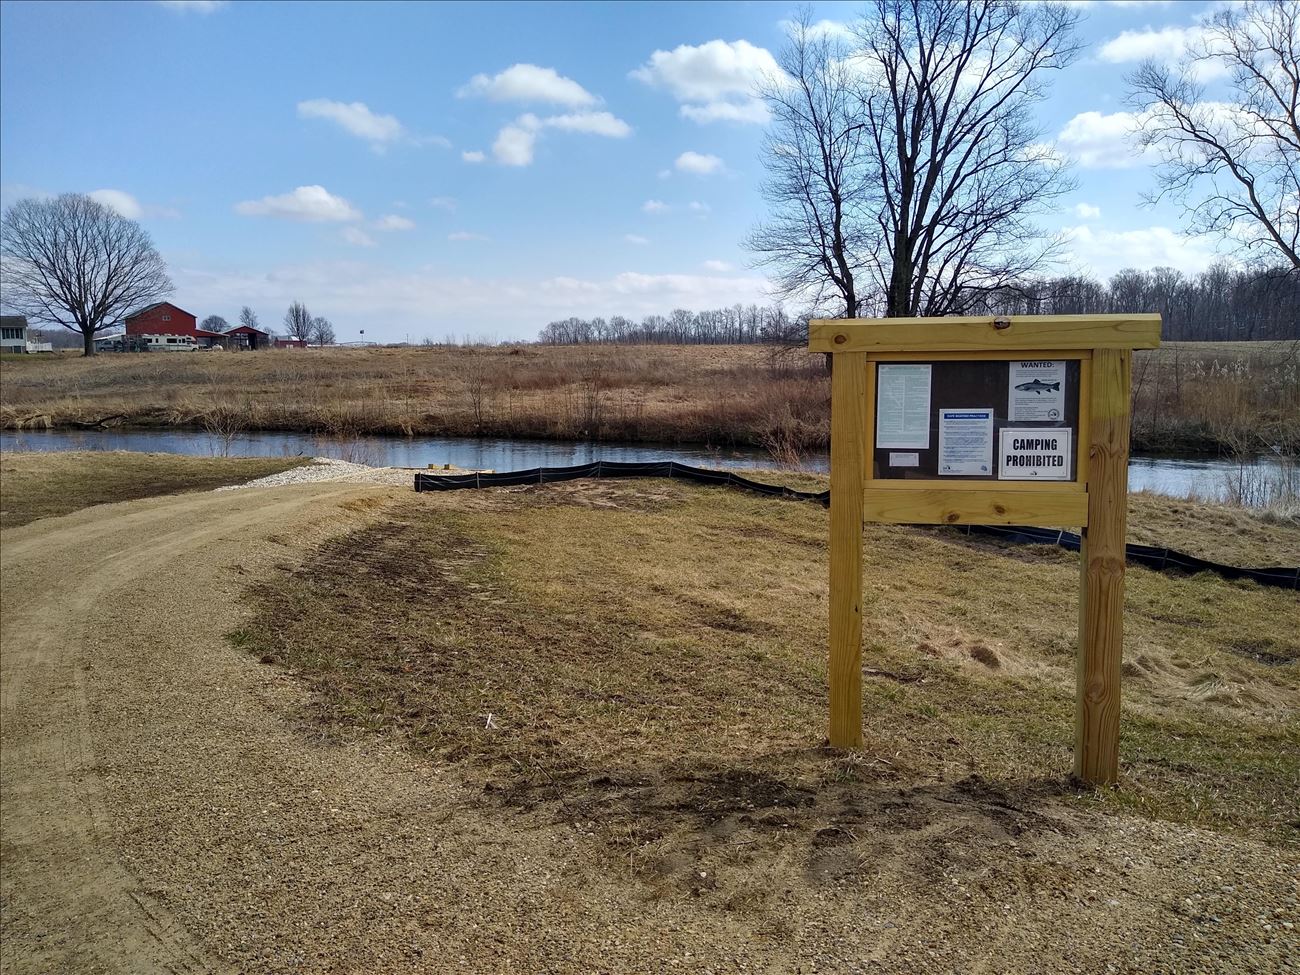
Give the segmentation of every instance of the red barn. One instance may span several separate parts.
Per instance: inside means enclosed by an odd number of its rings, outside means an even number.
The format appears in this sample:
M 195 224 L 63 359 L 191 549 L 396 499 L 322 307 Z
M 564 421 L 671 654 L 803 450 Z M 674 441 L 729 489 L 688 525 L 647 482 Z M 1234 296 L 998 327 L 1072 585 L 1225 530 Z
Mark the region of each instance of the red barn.
M 269 332 L 247 326 L 241 325 L 223 333 L 229 343 L 228 347 L 238 349 L 249 349 L 253 350 L 266 348 L 271 337 Z
M 195 316 L 169 302 L 158 302 L 140 309 L 124 319 L 127 335 L 156 335 L 193 336 L 197 328 L 197 321 Z
M 194 315 L 169 302 L 157 302 L 133 313 L 124 319 L 127 338 L 138 337 L 140 344 L 149 349 L 176 350 L 192 349 L 196 346 L 197 321 Z

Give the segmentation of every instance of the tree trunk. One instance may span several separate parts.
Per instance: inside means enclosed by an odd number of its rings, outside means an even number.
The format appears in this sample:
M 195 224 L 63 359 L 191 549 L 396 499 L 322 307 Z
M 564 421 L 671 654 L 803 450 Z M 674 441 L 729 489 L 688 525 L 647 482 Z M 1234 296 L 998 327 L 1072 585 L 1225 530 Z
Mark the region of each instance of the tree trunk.
M 83 357 L 90 357 L 95 355 L 94 338 L 94 331 L 86 329 L 82 331 L 84 348 L 83 349 Z

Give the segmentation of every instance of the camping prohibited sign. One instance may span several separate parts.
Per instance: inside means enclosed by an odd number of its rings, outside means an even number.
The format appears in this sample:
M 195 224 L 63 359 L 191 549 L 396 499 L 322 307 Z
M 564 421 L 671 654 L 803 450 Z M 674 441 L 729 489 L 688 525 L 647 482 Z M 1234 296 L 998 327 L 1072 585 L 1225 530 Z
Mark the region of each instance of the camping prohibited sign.
M 1025 480 L 1062 481 L 1071 479 L 1071 431 L 1067 429 L 1033 428 L 1004 428 L 1000 431 L 999 480 Z
M 1066 363 L 1062 361 L 1024 361 L 1010 361 L 1008 419 L 1012 422 L 1060 422 L 1064 415 L 1066 376 Z

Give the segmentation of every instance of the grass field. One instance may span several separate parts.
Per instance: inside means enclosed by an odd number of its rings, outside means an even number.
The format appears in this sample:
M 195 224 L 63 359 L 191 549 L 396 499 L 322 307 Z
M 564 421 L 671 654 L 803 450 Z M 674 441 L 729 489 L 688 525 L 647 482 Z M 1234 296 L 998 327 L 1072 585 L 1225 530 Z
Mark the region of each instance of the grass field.
M 303 465 L 308 459 L 206 458 L 121 452 L 5 453 L 0 456 L 0 527 L 14 527 L 42 518 L 57 516 L 94 505 L 186 491 L 204 490 L 254 479 Z
M 304 430 L 343 436 L 368 433 L 505 436 L 758 445 L 784 459 L 824 446 L 828 439 L 829 384 L 818 356 L 752 347 L 689 346 L 514 347 L 281 350 L 248 355 L 229 353 L 28 357 L 4 362 L 0 398 L 0 424 L 9 428 L 100 424 L 173 425 L 235 424 L 248 429 Z M 1255 451 L 1276 445 L 1295 453 L 1300 442 L 1300 360 L 1295 343 L 1180 343 L 1135 356 L 1133 446 L 1139 450 Z
M 608 863 L 659 890 L 687 891 L 737 909 L 759 898 L 786 836 L 804 836 L 815 853 L 808 869 L 848 877 L 873 861 L 874 825 L 919 828 L 944 816 L 945 803 L 963 795 L 1012 832 L 1037 829 L 1044 806 L 1063 802 L 1242 833 L 1285 845 L 1300 842 L 1300 653 L 1295 594 L 1203 575 L 1189 578 L 1131 569 L 1128 576 L 1121 788 L 1091 793 L 1070 784 L 1078 578 L 1077 556 L 1050 547 L 1003 547 L 938 529 L 873 526 L 866 531 L 865 752 L 849 756 L 824 749 L 827 512 L 815 505 L 666 482 L 574 482 L 566 485 L 418 496 L 396 502 L 375 525 L 327 542 L 309 562 L 250 593 L 254 614 L 231 640 L 267 664 L 283 666 L 312 688 L 312 717 L 327 735 L 390 735 L 429 757 L 435 770 L 450 764 L 505 815 L 570 823 L 601 838 Z M 1134 513 L 1141 533 L 1186 522 L 1188 515 L 1139 498 Z M 1300 527 L 1277 526 L 1278 554 L 1300 552 Z M 721 888 L 709 879 L 739 855 L 747 867 Z M 1202 550 L 1218 558 L 1241 553 L 1233 549 L 1206 537 Z

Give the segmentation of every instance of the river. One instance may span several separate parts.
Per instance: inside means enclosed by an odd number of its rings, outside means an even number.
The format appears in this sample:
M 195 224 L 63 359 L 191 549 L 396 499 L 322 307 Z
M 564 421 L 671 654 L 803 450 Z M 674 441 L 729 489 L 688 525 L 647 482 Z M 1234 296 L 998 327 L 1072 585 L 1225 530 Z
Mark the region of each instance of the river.
M 757 468 L 774 466 L 770 457 L 761 450 L 745 448 L 711 448 L 702 446 L 433 437 L 371 437 L 343 440 L 294 432 L 258 432 L 243 434 L 232 441 L 227 452 L 233 456 L 330 456 L 376 465 L 424 468 L 431 464 L 500 471 L 582 464 L 598 459 L 635 462 L 667 459 L 702 467 Z M 1263 456 L 1245 464 L 1217 458 L 1134 456 L 1129 463 L 1129 486 L 1132 491 L 1147 490 L 1177 497 L 1193 497 L 1211 500 L 1225 498 L 1229 482 L 1243 476 L 1262 488 L 1255 491 L 1261 504 L 1268 495 L 1268 485 L 1280 482 L 1287 472 L 1281 459 Z M 0 432 L 0 451 L 131 450 L 210 456 L 221 454 L 222 444 L 206 432 L 180 429 L 139 429 L 131 430 L 16 430 Z M 808 468 L 825 471 L 829 460 L 824 454 L 810 457 Z

